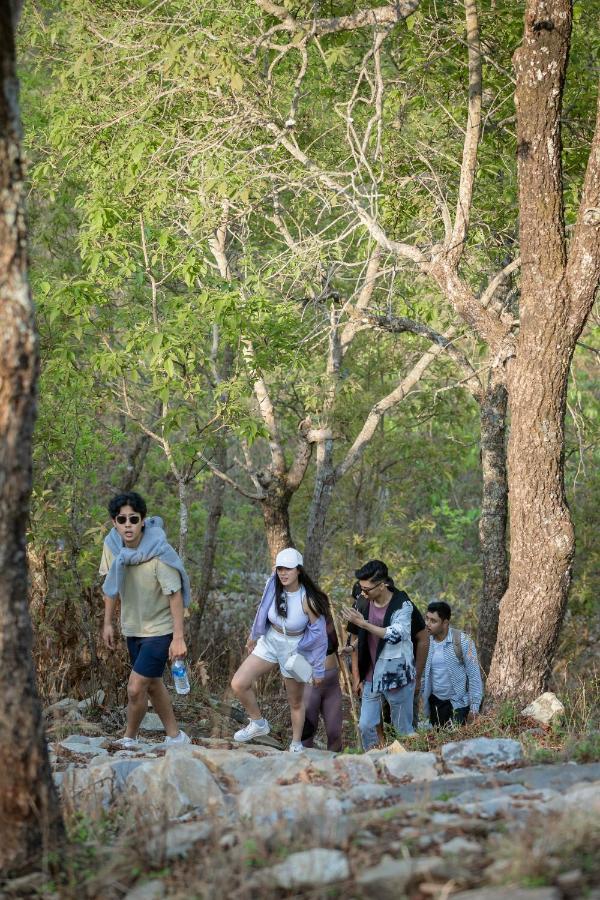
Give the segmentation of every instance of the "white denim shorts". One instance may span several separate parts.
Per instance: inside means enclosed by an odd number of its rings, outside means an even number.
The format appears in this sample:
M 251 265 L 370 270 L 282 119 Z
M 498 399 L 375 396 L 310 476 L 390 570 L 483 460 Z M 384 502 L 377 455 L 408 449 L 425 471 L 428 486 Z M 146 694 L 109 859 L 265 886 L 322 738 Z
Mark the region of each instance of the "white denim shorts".
M 259 637 L 255 648 L 252 654 L 266 661 L 279 664 L 281 674 L 285 678 L 293 678 L 293 675 L 285 669 L 285 664 L 289 657 L 295 652 L 300 641 L 303 635 L 291 636 L 282 634 L 278 632 L 273 628 L 269 627 L 265 635 Z

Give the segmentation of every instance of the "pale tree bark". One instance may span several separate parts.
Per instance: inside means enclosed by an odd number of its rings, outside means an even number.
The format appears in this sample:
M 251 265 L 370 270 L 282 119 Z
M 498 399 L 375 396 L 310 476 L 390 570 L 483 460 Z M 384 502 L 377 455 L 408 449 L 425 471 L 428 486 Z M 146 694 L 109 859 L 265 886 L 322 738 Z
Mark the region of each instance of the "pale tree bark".
M 56 844 L 62 834 L 62 820 L 50 768 L 41 704 L 35 686 L 31 628 L 28 611 L 28 585 L 25 536 L 31 488 L 31 448 L 34 419 L 38 356 L 32 304 L 28 285 L 23 180 L 20 152 L 20 129 L 14 36 L 18 4 L 0 3 L 0 434 L 0 670 L 2 677 L 0 696 L 0 871 L 5 875 L 43 867 L 45 852 Z
M 526 701 L 546 686 L 567 602 L 574 551 L 574 531 L 564 491 L 564 420 L 569 369 L 575 344 L 591 308 L 600 275 L 600 217 L 593 214 L 600 206 L 600 103 L 575 232 L 568 255 L 564 228 L 560 120 L 571 33 L 572 4 L 567 0 L 531 0 L 527 3 L 523 44 L 515 54 L 519 193 L 522 270 L 520 325 L 515 357 L 508 366 L 509 405 L 511 422 L 508 450 L 510 505 L 510 581 L 501 605 L 497 642 L 488 680 L 488 691 L 495 698 L 517 697 Z

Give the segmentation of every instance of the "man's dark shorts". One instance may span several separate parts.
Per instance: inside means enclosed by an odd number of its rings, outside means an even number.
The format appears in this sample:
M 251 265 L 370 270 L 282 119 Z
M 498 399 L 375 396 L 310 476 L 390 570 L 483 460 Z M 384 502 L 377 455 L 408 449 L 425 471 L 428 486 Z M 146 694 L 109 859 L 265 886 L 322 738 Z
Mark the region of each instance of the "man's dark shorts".
M 149 678 L 161 678 L 168 659 L 168 653 L 172 638 L 172 634 L 162 635 L 163 636 L 145 637 L 127 637 L 127 644 L 133 671 L 142 676 Z

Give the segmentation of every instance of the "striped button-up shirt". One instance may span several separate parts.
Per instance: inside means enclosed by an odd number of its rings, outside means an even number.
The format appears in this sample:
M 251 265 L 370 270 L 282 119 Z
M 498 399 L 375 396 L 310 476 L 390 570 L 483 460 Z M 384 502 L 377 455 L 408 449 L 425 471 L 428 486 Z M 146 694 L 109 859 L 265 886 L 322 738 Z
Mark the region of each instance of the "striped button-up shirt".
M 483 698 L 483 685 L 475 645 L 472 639 L 465 634 L 461 632 L 461 645 L 463 656 L 463 662 L 459 661 L 454 648 L 452 635 L 453 629 L 449 628 L 447 636 L 444 641 L 444 657 L 452 689 L 451 702 L 454 709 L 469 707 L 474 712 L 478 712 Z M 422 682 L 422 692 L 425 714 L 429 715 L 429 698 L 432 692 L 432 659 L 434 638 L 430 635 L 429 642 L 429 651 Z

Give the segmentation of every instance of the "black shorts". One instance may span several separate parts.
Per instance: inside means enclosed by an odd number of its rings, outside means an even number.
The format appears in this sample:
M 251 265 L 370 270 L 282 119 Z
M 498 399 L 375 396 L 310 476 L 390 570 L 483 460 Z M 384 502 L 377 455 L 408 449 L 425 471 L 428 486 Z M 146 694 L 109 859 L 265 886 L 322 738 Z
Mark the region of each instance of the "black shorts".
M 172 634 L 149 637 L 127 637 L 127 646 L 133 671 L 147 678 L 161 678 L 168 659 L 168 653 L 172 638 Z

